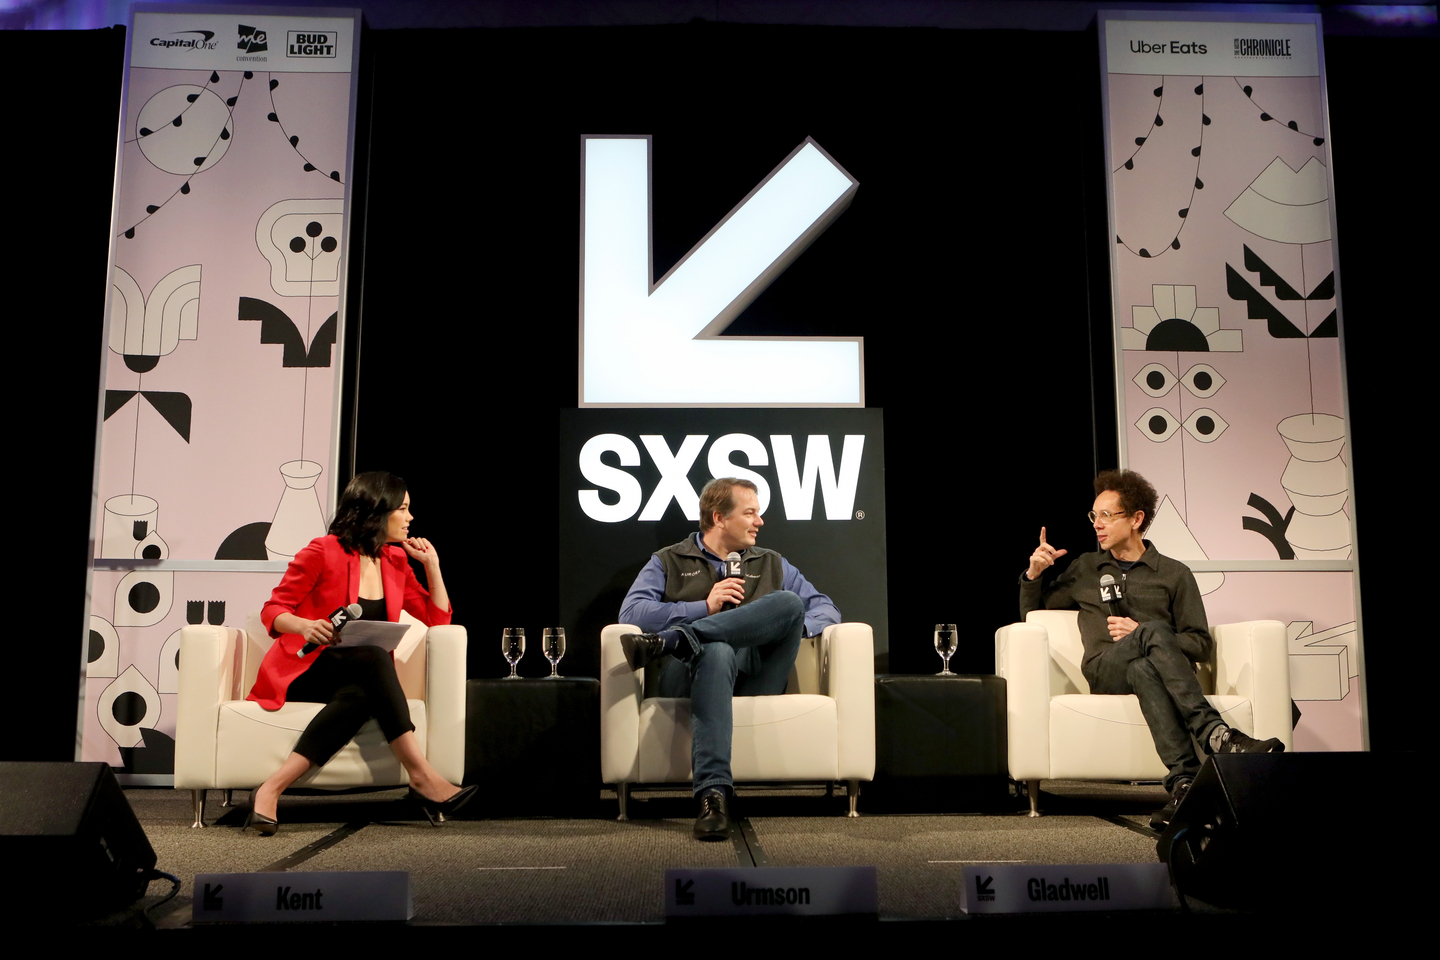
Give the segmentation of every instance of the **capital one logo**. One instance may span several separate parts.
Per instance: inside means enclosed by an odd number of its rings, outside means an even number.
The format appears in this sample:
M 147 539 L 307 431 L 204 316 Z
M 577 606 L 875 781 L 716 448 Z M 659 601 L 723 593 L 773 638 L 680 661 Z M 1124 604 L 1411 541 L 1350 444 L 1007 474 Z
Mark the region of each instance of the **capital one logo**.
M 773 497 L 767 477 L 732 461 L 733 454 L 742 453 L 751 467 L 771 465 L 772 459 L 786 520 L 812 520 L 818 487 L 826 520 L 848 520 L 852 516 L 865 439 L 864 435 L 844 435 L 837 469 L 830 438 L 824 434 L 805 437 L 803 454 L 797 454 L 796 438 L 790 435 L 770 435 L 770 450 L 759 437 L 736 433 L 719 437 L 710 444 L 705 461 L 711 477 L 735 477 L 755 482 L 761 513 L 765 513 Z M 627 522 L 639 512 L 639 521 L 659 521 L 672 501 L 678 504 L 687 520 L 699 521 L 699 494 L 687 476 L 710 438 L 706 435 L 687 435 L 673 452 L 662 435 L 641 435 L 640 441 L 661 477 L 647 498 L 637 477 L 623 468 L 641 465 L 640 447 L 626 435 L 609 433 L 591 437 L 580 450 L 579 465 L 582 476 L 596 487 L 578 490 L 579 506 L 588 517 L 601 523 Z M 601 456 L 607 452 L 618 456 L 619 467 L 605 463 Z
M 719 338 L 724 329 L 850 205 L 859 184 L 808 137 L 658 282 L 652 282 L 650 215 L 650 138 L 642 136 L 589 136 L 582 138 L 582 291 L 580 311 L 580 406 L 864 406 L 862 338 Z M 732 376 L 699 376 L 700 370 L 732 372 Z

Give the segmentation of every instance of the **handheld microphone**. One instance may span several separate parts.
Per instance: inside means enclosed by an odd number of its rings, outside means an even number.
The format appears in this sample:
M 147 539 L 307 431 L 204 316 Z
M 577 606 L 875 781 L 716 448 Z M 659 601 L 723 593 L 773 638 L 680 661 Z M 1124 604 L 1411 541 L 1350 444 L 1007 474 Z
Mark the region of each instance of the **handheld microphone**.
M 363 609 L 357 602 L 343 607 L 339 608 L 327 617 L 331 624 L 337 636 L 346 623 L 363 615 Z M 311 641 L 304 644 L 297 654 L 297 658 L 303 658 L 311 653 L 321 645 L 317 642 Z
M 743 581 L 742 558 L 738 552 L 732 551 L 727 556 L 724 566 L 724 578 L 739 578 Z M 722 610 L 732 609 L 737 605 L 728 601 L 722 605 Z
M 1106 574 L 1101 577 L 1100 584 L 1101 601 L 1107 606 L 1110 616 L 1121 617 L 1127 616 L 1126 608 L 1120 583 L 1110 574 Z

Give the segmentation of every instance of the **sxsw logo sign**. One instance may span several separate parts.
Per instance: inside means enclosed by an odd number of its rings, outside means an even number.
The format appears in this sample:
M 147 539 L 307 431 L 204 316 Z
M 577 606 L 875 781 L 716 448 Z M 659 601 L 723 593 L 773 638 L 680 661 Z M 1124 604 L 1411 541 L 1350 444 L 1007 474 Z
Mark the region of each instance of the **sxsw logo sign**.
M 863 512 L 854 509 L 866 438 L 862 433 L 839 436 L 770 434 L 763 438 L 736 432 L 712 438 L 706 434 L 686 434 L 674 450 L 662 435 L 644 434 L 635 439 L 619 433 L 603 433 L 590 437 L 581 447 L 578 464 L 582 477 L 594 486 L 578 489 L 579 506 L 586 516 L 601 523 L 619 523 L 636 518 L 641 522 L 661 520 L 672 501 L 676 503 L 689 521 L 699 520 L 699 494 L 689 475 L 703 454 L 709 477 L 734 477 L 755 482 L 762 515 L 766 512 L 777 491 L 786 519 L 794 521 L 814 519 L 817 491 L 824 520 L 862 519 Z M 625 468 L 642 466 L 642 449 L 660 478 L 648 495 L 636 475 Z M 753 467 L 773 467 L 775 489 L 768 478 Z M 735 454 L 743 455 L 747 465 L 736 464 Z
M 849 207 L 859 183 L 809 137 L 800 144 L 658 281 L 653 280 L 651 243 L 650 138 L 643 136 L 586 136 L 582 138 L 581 271 L 579 400 L 581 407 L 864 407 L 862 338 L 855 337 L 721 337 L 732 321 Z M 654 373 L 698 369 L 746 370 L 743 401 L 737 399 L 734 383 L 712 378 L 690 378 L 679 396 L 672 379 Z

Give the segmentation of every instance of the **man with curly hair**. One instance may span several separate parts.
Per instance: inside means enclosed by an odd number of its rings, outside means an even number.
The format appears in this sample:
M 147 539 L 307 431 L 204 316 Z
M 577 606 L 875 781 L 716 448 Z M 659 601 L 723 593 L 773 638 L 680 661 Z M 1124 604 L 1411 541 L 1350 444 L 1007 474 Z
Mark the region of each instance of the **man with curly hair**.
M 1150 826 L 1158 831 L 1168 823 L 1202 765 L 1195 743 L 1207 753 L 1263 753 L 1283 751 L 1279 738 L 1258 741 L 1227 725 L 1203 694 L 1193 665 L 1213 659 L 1213 645 L 1200 592 L 1188 566 L 1160 554 L 1143 536 L 1156 512 L 1157 493 L 1151 484 L 1132 470 L 1107 470 L 1094 479 L 1095 498 L 1090 517 L 1101 549 L 1078 557 L 1046 586 L 1040 578 L 1067 551 L 1048 544 L 1043 526 L 1038 544 L 1020 581 L 1020 619 L 1034 609 L 1080 609 L 1078 623 L 1084 647 L 1081 671 L 1094 694 L 1136 694 L 1159 755 L 1170 771 L 1163 782 L 1171 798 L 1164 808 L 1152 816 Z M 1108 574 L 1122 585 L 1124 616 L 1115 616 L 1101 597 L 1101 578 Z

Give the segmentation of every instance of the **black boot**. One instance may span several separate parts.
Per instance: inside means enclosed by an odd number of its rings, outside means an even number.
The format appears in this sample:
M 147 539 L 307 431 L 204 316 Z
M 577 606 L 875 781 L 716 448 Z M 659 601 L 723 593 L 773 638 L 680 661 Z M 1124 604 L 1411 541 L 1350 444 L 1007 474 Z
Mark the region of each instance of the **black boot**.
M 1158 832 L 1163 831 L 1168 825 L 1194 782 L 1191 778 L 1186 777 L 1177 780 L 1171 790 L 1170 799 L 1164 807 L 1152 815 L 1150 821 L 1150 828 Z

